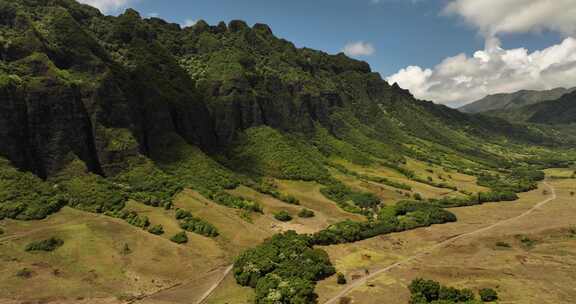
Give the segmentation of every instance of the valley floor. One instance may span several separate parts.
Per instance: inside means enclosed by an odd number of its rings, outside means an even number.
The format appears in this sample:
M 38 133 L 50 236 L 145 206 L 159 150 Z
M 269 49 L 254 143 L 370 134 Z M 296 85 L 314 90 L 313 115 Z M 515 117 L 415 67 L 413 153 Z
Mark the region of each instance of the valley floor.
M 335 204 L 320 195 L 319 186 L 313 183 L 280 181 L 280 189 L 298 197 L 303 206 L 289 205 L 243 187 L 233 190 L 235 194 L 259 200 L 264 208 L 264 215 L 253 214 L 247 217 L 239 211 L 218 205 L 187 189 L 175 199 L 176 207 L 188 210 L 215 225 L 222 234 L 216 238 L 207 238 L 189 232 L 190 243 L 178 246 L 167 239 L 179 230 L 172 211 L 149 207 L 135 202 L 129 202 L 128 208 L 148 217 L 153 224 L 162 224 L 166 233 L 160 236 L 153 235 L 117 219 L 67 208 L 45 220 L 32 222 L 2 221 L 0 225 L 6 232 L 0 239 L 0 303 L 115 303 L 169 304 L 192 303 L 236 304 L 251 303 L 253 289 L 238 286 L 229 270 L 234 257 L 246 248 L 252 247 L 275 233 L 289 229 L 310 233 L 347 218 L 359 220 L 358 216 L 341 211 Z M 458 216 L 458 222 L 386 235 L 355 243 L 323 247 L 329 254 L 338 271 L 346 275 L 349 285 L 337 285 L 334 276 L 318 283 L 319 303 L 347 303 L 340 298 L 350 298 L 351 303 L 408 303 L 409 295 L 407 287 L 411 280 L 421 277 L 456 287 L 476 289 L 490 287 L 498 290 L 502 303 L 576 303 L 576 291 L 573 286 L 576 272 L 576 198 L 570 194 L 576 189 L 576 179 L 551 179 L 547 182 L 553 191 L 543 184 L 536 190 L 522 194 L 519 201 L 450 209 Z M 56 235 L 65 239 L 65 246 L 51 253 L 27 253 L 23 249 L 27 242 Z M 280 210 L 295 213 L 303 207 L 315 210 L 317 217 L 310 219 L 296 219 L 288 225 L 274 220 L 272 214 Z M 562 171 L 552 170 L 548 174 L 559 176 Z M 122 252 L 125 244 L 130 248 L 130 253 Z M 30 272 L 23 276 L 22 269 Z M 540 204 L 540 208 L 527 212 Z

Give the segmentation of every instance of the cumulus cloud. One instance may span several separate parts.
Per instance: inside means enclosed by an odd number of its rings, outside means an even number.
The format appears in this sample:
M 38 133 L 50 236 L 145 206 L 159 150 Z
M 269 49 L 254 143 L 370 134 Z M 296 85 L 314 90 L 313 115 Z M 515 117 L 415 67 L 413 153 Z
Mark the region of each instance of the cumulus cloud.
M 182 24 L 183 27 L 189 27 L 194 26 L 197 22 L 197 20 L 190 19 L 186 19 Z
M 343 51 L 346 55 L 351 57 L 366 56 L 370 56 L 374 54 L 376 50 L 375 49 L 372 44 L 361 41 L 357 42 L 354 42 L 346 44 L 343 50 Z
M 461 105 L 481 98 L 489 94 L 513 92 L 524 89 L 544 90 L 559 87 L 576 87 L 576 0 L 453 0 L 443 9 L 446 14 L 457 15 L 476 28 L 485 39 L 485 49 L 476 52 L 470 57 L 464 54 L 447 58 L 433 68 L 427 69 L 416 66 L 409 66 L 386 78 L 391 83 L 397 83 L 402 87 L 411 91 L 416 97 L 454 106 Z M 530 53 L 527 49 L 522 48 L 506 50 L 500 47 L 500 34 L 552 31 L 563 34 L 566 38 L 559 44 Z
M 542 31 L 546 30 L 563 33 L 567 36 L 571 36 L 576 34 L 576 1 L 571 0 L 460 0 L 455 0 L 448 4 L 445 10 L 446 13 L 459 15 L 472 25 L 478 28 L 485 37 L 493 37 L 502 33 L 522 33 L 534 31 Z
M 509 92 L 513 92 L 524 89 L 544 90 L 560 87 L 576 87 L 576 38 L 567 38 L 559 44 L 530 53 L 527 49 L 522 48 L 506 50 L 497 46 L 493 46 L 484 50 L 475 52 L 472 57 L 462 54 L 444 59 L 441 63 L 431 69 L 425 69 L 415 66 L 409 66 L 386 78 L 391 83 L 396 83 L 403 88 L 410 90 L 416 97 L 454 106 L 461 105 L 481 98 L 489 94 Z
M 105 13 L 111 13 L 121 8 L 125 8 L 131 0 L 77 0 L 81 3 L 87 4 L 97 8 L 102 12 Z

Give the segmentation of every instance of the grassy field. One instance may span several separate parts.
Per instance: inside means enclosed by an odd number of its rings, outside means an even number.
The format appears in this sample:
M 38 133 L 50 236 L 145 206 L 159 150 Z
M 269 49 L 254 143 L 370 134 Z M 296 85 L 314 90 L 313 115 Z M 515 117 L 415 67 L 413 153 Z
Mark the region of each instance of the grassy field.
M 444 284 L 457 287 L 477 289 L 485 287 L 496 288 L 501 295 L 502 303 L 575 303 L 576 291 L 573 287 L 576 270 L 572 266 L 576 261 L 576 231 L 570 228 L 576 226 L 576 199 L 570 193 L 576 185 L 576 180 L 559 180 L 552 182 L 558 193 L 558 198 L 529 216 L 468 238 L 463 238 L 405 265 L 378 276 L 347 295 L 357 303 L 402 303 L 408 303 L 409 293 L 407 287 L 411 280 L 420 277 L 436 280 Z M 326 247 L 338 270 L 346 274 L 350 281 L 411 256 L 436 244 L 464 233 L 484 227 L 501 220 L 517 216 L 544 199 L 543 189 L 523 194 L 518 202 L 489 204 L 451 210 L 460 218 L 458 222 L 383 236 L 352 244 Z M 321 297 L 321 303 L 336 294 L 342 287 L 337 285 L 333 277 L 318 284 L 317 291 Z

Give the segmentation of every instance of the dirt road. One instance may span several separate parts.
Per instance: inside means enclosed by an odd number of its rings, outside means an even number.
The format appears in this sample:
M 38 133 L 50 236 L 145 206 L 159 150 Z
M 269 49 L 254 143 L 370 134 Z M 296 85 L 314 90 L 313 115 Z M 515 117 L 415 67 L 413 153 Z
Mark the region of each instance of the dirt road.
M 386 272 L 388 272 L 394 269 L 407 264 L 417 259 L 430 254 L 436 250 L 440 249 L 458 240 L 465 238 L 474 236 L 493 229 L 500 226 L 513 222 L 528 216 L 548 203 L 556 199 L 557 197 L 555 188 L 546 182 L 542 182 L 551 192 L 550 197 L 540 202 L 530 209 L 519 215 L 493 224 L 468 233 L 462 234 L 437 244 L 418 253 L 374 272 L 369 275 L 355 281 L 349 285 L 332 298 L 325 302 L 325 304 L 333 304 L 337 303 L 339 299 L 345 296 L 355 289 L 362 286 L 371 280 Z

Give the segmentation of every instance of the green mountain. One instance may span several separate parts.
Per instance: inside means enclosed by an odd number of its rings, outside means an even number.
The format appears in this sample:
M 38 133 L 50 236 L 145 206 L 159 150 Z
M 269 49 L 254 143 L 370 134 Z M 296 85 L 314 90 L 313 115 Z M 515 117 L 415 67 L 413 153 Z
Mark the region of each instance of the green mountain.
M 576 91 L 576 88 L 567 89 L 563 88 L 557 88 L 551 90 L 543 91 L 523 90 L 513 93 L 506 93 L 491 95 L 488 96 L 459 108 L 459 110 L 465 113 L 478 113 L 491 112 L 497 114 L 502 111 L 512 112 L 513 110 L 545 101 L 555 100 L 570 92 Z
M 548 124 L 554 125 L 563 124 L 570 124 L 576 122 L 576 91 L 571 93 L 567 94 L 556 100 L 536 105 L 531 110 L 533 113 L 529 119 L 530 122 Z
M 569 165 L 573 159 L 573 140 L 545 127 L 517 125 L 498 118 L 470 115 L 439 105 L 415 99 L 409 92 L 388 84 L 367 63 L 296 46 L 274 35 L 269 27 L 261 23 L 251 27 L 241 20 L 211 26 L 202 21 L 185 29 L 157 18 L 144 19 L 132 9 L 117 17 L 105 16 L 94 8 L 69 0 L 0 0 L 0 215 L 2 219 L 41 220 L 67 207 L 115 218 L 156 235 L 164 234 L 163 226 L 151 225 L 150 219 L 130 207 L 136 202 L 173 213 L 180 229 L 212 239 L 226 233 L 219 216 L 207 220 L 197 213 L 239 211 L 226 219 L 244 221 L 232 230 L 255 224 L 251 218 L 268 211 L 253 192 L 296 207 L 300 200 L 276 184 L 295 180 L 318 188 L 318 195 L 333 203 L 345 216 L 330 218 L 330 224 L 308 235 L 281 233 L 237 257 L 234 272 L 238 284 L 255 288 L 257 303 L 265 303 L 272 296 L 282 297 L 281 303 L 315 303 L 314 283 L 335 273 L 327 254 L 314 246 L 353 242 L 383 234 L 454 221 L 456 216 L 443 208 L 517 199 L 516 192 L 532 190 L 543 177 L 542 167 Z M 390 187 L 397 198 L 387 206 L 374 191 L 356 185 L 346 179 Z M 193 198 L 212 208 L 197 209 L 193 215 L 177 198 L 186 189 L 193 189 Z M 396 173 L 396 179 L 368 174 L 350 167 L 373 165 Z M 459 173 L 479 183 L 470 189 L 457 188 L 446 175 Z M 226 252 L 236 252 L 236 236 L 228 235 L 210 246 Z M 456 196 L 428 197 L 412 190 L 415 185 L 448 191 Z M 290 221 L 290 214 L 279 212 L 273 215 L 278 221 Z M 186 233 L 173 236 L 173 243 L 187 243 Z M 447 173 L 433 175 L 432 165 Z M 60 240 L 50 239 L 44 243 L 62 245 Z M 252 193 L 252 197 L 237 194 L 242 191 Z M 253 230 L 245 236 L 262 234 Z M 131 250 L 124 245 L 122 255 Z

